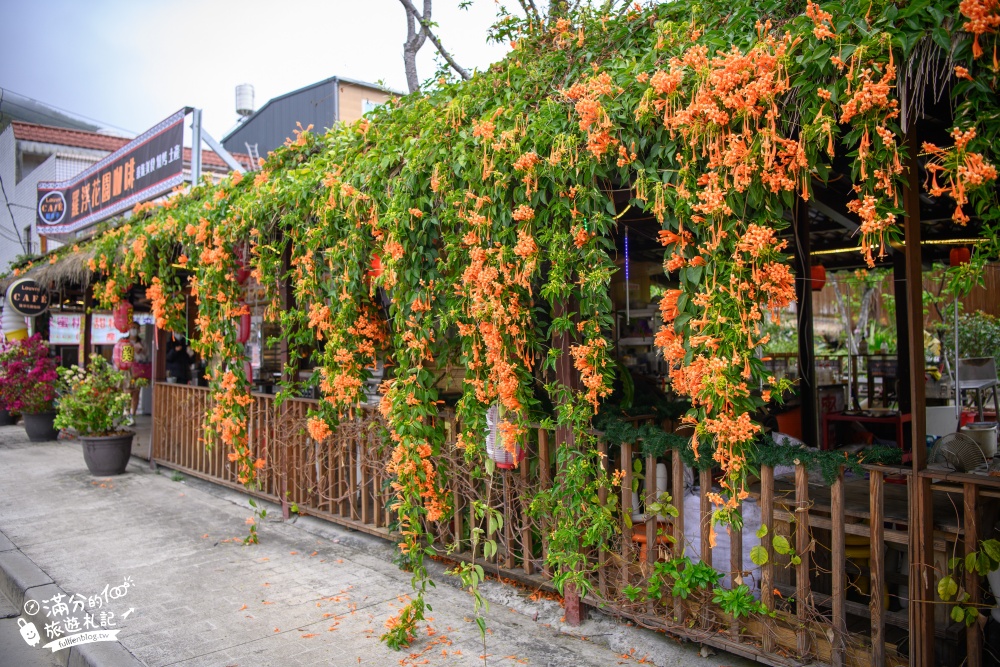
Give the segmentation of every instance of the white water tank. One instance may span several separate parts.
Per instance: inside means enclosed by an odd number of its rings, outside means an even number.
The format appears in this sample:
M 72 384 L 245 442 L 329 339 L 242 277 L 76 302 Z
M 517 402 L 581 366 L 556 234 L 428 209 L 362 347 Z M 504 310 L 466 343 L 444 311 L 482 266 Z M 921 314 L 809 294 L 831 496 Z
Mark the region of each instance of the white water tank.
M 235 90 L 236 111 L 239 116 L 246 117 L 254 113 L 254 89 L 251 84 L 245 83 L 237 86 Z

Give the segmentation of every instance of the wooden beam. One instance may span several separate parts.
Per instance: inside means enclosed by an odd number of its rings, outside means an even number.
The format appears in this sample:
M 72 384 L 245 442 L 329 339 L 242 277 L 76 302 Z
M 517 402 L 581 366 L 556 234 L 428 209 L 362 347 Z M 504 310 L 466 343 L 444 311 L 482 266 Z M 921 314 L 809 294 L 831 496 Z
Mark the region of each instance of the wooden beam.
M 910 664 L 914 667 L 934 667 L 934 598 L 933 545 L 932 498 L 929 480 L 917 474 L 927 466 L 925 398 L 924 370 L 923 312 L 922 307 L 923 288 L 922 277 L 919 183 L 919 170 L 916 157 L 919 151 L 915 130 L 912 125 L 907 131 L 906 186 L 903 191 L 904 209 L 905 269 L 908 318 L 906 331 L 910 355 L 908 360 L 910 375 L 914 380 L 910 384 L 912 466 L 914 474 L 910 479 L 909 531 L 910 535 Z

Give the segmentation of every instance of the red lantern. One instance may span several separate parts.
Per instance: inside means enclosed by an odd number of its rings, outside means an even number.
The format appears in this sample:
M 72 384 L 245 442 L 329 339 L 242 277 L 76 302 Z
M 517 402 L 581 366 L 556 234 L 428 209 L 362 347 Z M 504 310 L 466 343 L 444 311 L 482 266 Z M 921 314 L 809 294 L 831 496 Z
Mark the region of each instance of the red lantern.
M 113 349 L 113 364 L 116 369 L 124 371 L 129 370 L 135 361 L 135 349 L 131 342 L 126 337 L 118 340 Z
M 253 382 L 253 369 L 250 360 L 244 360 L 244 370 L 245 376 L 247 381 L 251 383 Z
M 376 254 L 373 254 L 371 260 L 371 269 L 366 273 L 370 278 L 375 279 L 381 276 L 382 272 L 382 264 L 380 256 Z
M 811 267 L 811 289 L 814 291 L 821 291 L 826 282 L 826 270 L 824 266 L 818 264 Z
M 239 243 L 233 247 L 233 253 L 236 263 L 236 269 L 235 278 L 238 283 L 242 285 L 247 281 L 252 272 L 248 269 L 249 261 L 249 249 L 245 243 Z
M 248 340 L 250 336 L 251 324 L 251 320 L 249 312 L 245 312 L 240 315 L 238 323 L 238 342 L 241 344 L 245 344 Z
M 126 333 L 129 331 L 133 320 L 133 306 L 127 301 L 123 300 L 118 303 L 113 312 L 113 325 L 119 332 Z
M 953 248 L 950 252 L 950 266 L 955 267 L 968 263 L 971 259 L 971 252 L 969 248 L 962 246 Z

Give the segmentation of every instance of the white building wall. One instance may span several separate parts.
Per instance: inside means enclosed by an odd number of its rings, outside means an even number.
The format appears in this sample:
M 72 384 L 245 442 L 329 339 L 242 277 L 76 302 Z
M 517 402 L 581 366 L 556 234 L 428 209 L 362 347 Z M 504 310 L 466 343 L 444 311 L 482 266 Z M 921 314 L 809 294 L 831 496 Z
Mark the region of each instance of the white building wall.
M 25 224 L 33 224 L 34 210 L 25 211 L 14 205 L 17 201 L 15 180 L 16 176 L 16 145 L 12 127 L 8 127 L 0 136 L 0 181 L 4 187 L 0 191 L 0 274 L 8 273 L 11 261 L 26 250 L 19 241 L 17 230 L 22 230 Z M 26 213 L 32 218 L 29 223 L 24 222 Z
M 17 146 L 12 127 L 8 127 L 0 136 L 0 177 L 10 205 L 0 191 L 0 275 L 8 273 L 13 260 L 26 252 L 26 245 L 35 254 L 39 254 L 41 248 L 39 232 L 44 235 L 45 229 L 38 230 L 36 221 L 37 185 L 40 181 L 66 181 L 98 161 L 97 155 L 106 154 L 93 151 L 94 157 L 80 155 L 80 150 L 66 147 L 66 154 L 51 155 L 20 182 L 16 182 L 17 168 Z M 49 251 L 59 247 L 61 243 L 49 238 L 46 245 Z M 25 232 L 30 225 L 30 232 Z

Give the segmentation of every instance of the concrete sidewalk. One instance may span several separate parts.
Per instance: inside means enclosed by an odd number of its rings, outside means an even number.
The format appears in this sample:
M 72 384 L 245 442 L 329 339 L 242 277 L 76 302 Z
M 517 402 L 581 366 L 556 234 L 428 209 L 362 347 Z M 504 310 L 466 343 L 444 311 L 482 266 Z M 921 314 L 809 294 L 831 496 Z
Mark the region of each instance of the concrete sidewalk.
M 95 626 L 102 611 L 106 629 L 119 629 L 118 640 L 61 650 L 55 656 L 69 665 L 223 667 L 389 665 L 483 665 L 484 650 L 472 613 L 472 599 L 433 563 L 432 575 L 439 586 L 426 596 L 434 610 L 410 651 L 392 652 L 378 640 L 386 620 L 400 608 L 410 590 L 410 577 L 392 564 L 393 547 L 383 541 L 304 516 L 286 524 L 274 510 L 260 528 L 261 545 L 246 547 L 241 544 L 251 510 L 244 495 L 198 480 L 176 481 L 169 470 L 152 473 L 145 462 L 133 457 L 127 474 L 113 478 L 92 478 L 86 470 L 79 445 L 72 442 L 28 443 L 21 427 L 0 427 L 0 582 L 17 609 L 33 598 L 53 611 L 57 594 L 88 603 Z M 493 602 L 488 615 L 487 664 L 558 666 L 636 664 L 703 666 L 747 665 L 751 662 L 724 654 L 702 659 L 697 644 L 681 644 L 660 634 L 642 631 L 595 613 L 580 629 L 561 624 L 562 609 L 553 601 L 530 601 L 524 591 L 486 581 L 482 590 Z M 44 645 L 53 640 L 43 628 L 56 617 L 42 608 L 34 619 Z M 4 646 L 0 642 L 0 667 L 20 667 L 5 661 Z

